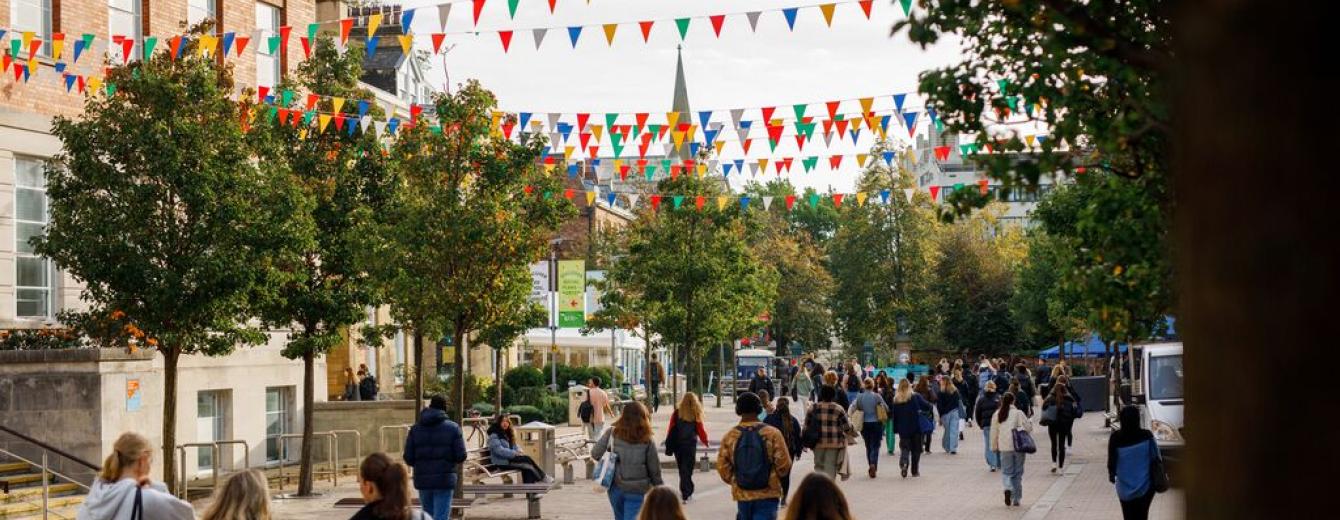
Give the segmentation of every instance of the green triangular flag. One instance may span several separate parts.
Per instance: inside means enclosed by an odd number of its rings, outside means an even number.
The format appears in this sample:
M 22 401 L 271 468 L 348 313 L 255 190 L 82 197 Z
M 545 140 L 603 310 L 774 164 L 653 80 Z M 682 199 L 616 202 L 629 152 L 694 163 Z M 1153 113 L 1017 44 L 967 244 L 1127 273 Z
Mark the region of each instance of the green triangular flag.
M 777 145 L 778 144 L 776 140 L 769 139 L 770 151 L 771 151 L 775 152 Z
M 648 126 L 648 130 L 651 134 L 655 135 L 659 134 L 659 132 L 661 125 L 657 124 L 651 124 L 649 125 Z
M 798 122 L 804 117 L 804 114 L 808 105 L 803 103 L 793 105 L 793 109 L 795 113 L 796 118 Z
M 20 49 L 22 42 L 20 38 L 11 38 L 11 50 L 10 55 L 16 57 L 20 56 Z
M 305 126 L 309 126 L 316 113 L 315 109 L 304 113 L 303 124 Z
M 90 49 L 93 44 L 94 38 L 95 38 L 94 34 L 90 33 L 84 33 L 82 37 L 84 44 L 84 49 Z
M 116 91 L 116 84 L 109 82 L 105 84 L 105 89 L 108 96 L 114 95 Z
M 552 198 L 553 193 L 550 191 L 546 190 L 543 194 L 543 198 L 544 200 L 548 200 Z
M 430 133 L 431 133 L 435 135 L 441 135 L 442 133 L 442 127 L 439 125 L 434 125 L 429 127 Z
M 655 168 L 657 168 L 653 165 L 648 165 L 645 169 L 645 173 L 647 181 L 652 181 L 654 176 Z
M 275 55 L 278 50 L 281 42 L 280 36 L 272 36 L 268 38 L 268 54 Z
M 955 192 L 956 191 L 962 190 L 964 186 L 963 183 L 955 183 L 953 188 Z
M 274 122 L 277 117 L 278 108 L 274 106 L 270 106 L 269 110 L 267 112 L 267 118 L 269 122 Z
M 150 37 L 146 37 L 143 45 L 144 49 L 143 55 L 145 62 L 149 60 L 156 45 L 158 38 L 153 36 L 148 36 Z
M 1018 111 L 1018 101 L 1019 101 L 1017 96 L 1008 96 L 1006 99 L 1008 106 L 1011 111 Z
M 672 201 L 674 209 L 679 209 L 682 203 L 684 196 L 680 195 L 674 195 Z
M 936 119 L 938 120 L 935 121 L 935 125 L 938 132 L 943 132 L 944 130 L 944 125 L 941 120 Z
M 1009 81 L 1005 79 L 996 80 L 1001 93 L 1006 95 L 1009 85 Z
M 508 5 L 510 17 L 514 20 L 519 0 L 508 0 Z
M 900 4 L 905 14 L 906 15 L 910 15 L 910 11 L 912 0 L 900 0 Z
M 680 35 L 682 40 L 684 40 L 691 20 L 690 18 L 680 18 L 675 20 Z
M 292 90 L 286 89 L 282 91 L 281 97 L 282 101 L 282 106 L 286 107 L 290 105 L 294 94 Z
M 320 24 L 316 23 L 309 23 L 307 29 L 309 42 L 315 42 L 315 36 L 319 28 Z
M 606 127 L 612 131 L 616 121 L 617 121 L 618 115 L 617 113 L 606 113 L 605 115 Z
M 808 197 L 808 202 L 811 208 L 816 207 L 819 201 L 819 194 L 810 194 Z

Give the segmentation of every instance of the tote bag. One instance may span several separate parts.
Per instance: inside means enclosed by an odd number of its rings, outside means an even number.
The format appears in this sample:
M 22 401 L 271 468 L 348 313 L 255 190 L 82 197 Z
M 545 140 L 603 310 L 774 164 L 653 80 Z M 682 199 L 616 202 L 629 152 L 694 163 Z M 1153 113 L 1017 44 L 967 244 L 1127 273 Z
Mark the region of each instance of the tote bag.
M 618 457 L 611 447 L 611 449 L 605 453 L 597 463 L 593 480 L 597 483 L 595 490 L 597 492 L 604 492 L 609 490 L 613 485 L 615 472 L 618 464 Z
M 1029 454 L 1036 453 L 1037 449 L 1036 445 L 1030 433 L 1022 429 L 1014 429 L 1012 433 L 1013 438 L 1014 452 Z

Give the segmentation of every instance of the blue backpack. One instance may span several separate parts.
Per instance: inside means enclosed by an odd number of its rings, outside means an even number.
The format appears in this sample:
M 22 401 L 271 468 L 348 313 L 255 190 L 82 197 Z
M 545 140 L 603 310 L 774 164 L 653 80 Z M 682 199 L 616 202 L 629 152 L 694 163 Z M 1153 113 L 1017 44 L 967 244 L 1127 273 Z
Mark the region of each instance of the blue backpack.
M 751 428 L 736 427 L 740 434 L 733 452 L 735 483 L 742 490 L 759 490 L 768 489 L 772 472 L 771 462 L 768 456 L 765 443 L 760 433 L 764 425 L 759 425 Z

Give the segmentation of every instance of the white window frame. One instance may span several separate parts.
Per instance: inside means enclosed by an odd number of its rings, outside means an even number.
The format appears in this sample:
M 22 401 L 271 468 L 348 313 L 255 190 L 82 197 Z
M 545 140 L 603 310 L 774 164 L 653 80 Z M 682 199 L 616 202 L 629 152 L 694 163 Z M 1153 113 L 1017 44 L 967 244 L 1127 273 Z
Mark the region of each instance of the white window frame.
M 285 441 L 282 436 L 293 432 L 295 397 L 296 392 L 294 386 L 266 387 L 265 402 L 266 452 L 266 463 L 279 463 L 285 454 L 284 449 Z M 277 434 L 270 432 L 269 427 L 272 416 L 277 416 L 282 430 Z M 272 410 L 270 406 L 270 394 L 277 391 L 279 408 Z M 274 443 L 275 455 L 271 456 L 271 443 Z
M 211 442 L 223 440 L 228 440 L 228 418 L 230 409 L 231 395 L 230 390 L 202 390 L 197 393 L 197 410 L 196 414 L 198 442 Z M 212 449 L 208 447 L 197 447 L 197 472 L 206 472 L 221 462 L 213 459 Z M 202 416 L 199 405 L 202 398 L 213 398 L 214 414 L 209 416 Z M 205 438 L 201 433 L 201 428 L 206 426 L 210 429 L 210 438 Z M 226 458 L 226 454 L 221 451 L 221 458 Z
M 37 56 L 49 57 L 51 52 L 51 38 L 53 31 L 53 9 L 52 0 L 10 0 L 9 28 L 12 32 L 11 38 L 19 38 L 23 32 L 30 31 L 34 33 L 34 37 L 43 40 L 43 45 L 39 48 Z M 24 9 L 37 9 L 40 20 L 38 27 L 29 26 L 20 22 Z M 22 50 L 25 54 L 21 57 L 26 58 L 26 50 Z
M 44 231 L 49 222 L 49 200 L 46 187 L 45 173 L 40 159 L 26 156 L 15 156 L 13 160 L 14 182 L 14 208 L 13 221 L 14 225 L 15 255 L 15 290 L 16 318 L 43 320 L 54 318 L 57 292 L 57 277 L 53 262 L 49 259 L 38 255 L 31 251 L 31 246 L 25 243 L 19 230 L 22 225 L 41 225 Z M 42 263 L 42 272 L 45 278 L 45 286 L 26 285 L 20 285 L 20 263 L 34 260 Z M 39 314 L 22 313 L 20 303 L 24 301 L 21 297 L 25 291 L 41 291 L 45 293 L 45 309 Z M 25 196 L 39 196 L 41 201 L 42 213 L 39 220 L 20 218 L 20 198 Z M 38 168 L 39 179 L 36 185 L 26 183 L 20 173 L 23 163 L 28 163 Z
M 109 38 L 119 35 L 131 37 L 135 42 L 131 50 L 130 60 L 137 60 L 142 57 L 143 41 L 142 16 L 143 10 L 143 0 L 108 0 L 108 20 Z M 123 63 L 122 47 L 118 44 L 108 41 L 107 54 L 114 64 Z M 124 34 L 126 30 L 115 26 L 115 19 L 118 15 L 123 16 L 128 16 L 130 20 L 129 34 Z
M 282 8 L 265 2 L 257 1 L 255 9 L 256 24 L 261 40 L 256 47 L 256 86 L 275 87 L 282 78 L 282 50 L 273 55 L 269 53 L 268 37 L 277 35 L 283 20 Z M 265 84 L 261 79 L 266 75 L 270 75 L 269 84 Z M 270 23 L 266 23 L 262 18 L 271 17 Z

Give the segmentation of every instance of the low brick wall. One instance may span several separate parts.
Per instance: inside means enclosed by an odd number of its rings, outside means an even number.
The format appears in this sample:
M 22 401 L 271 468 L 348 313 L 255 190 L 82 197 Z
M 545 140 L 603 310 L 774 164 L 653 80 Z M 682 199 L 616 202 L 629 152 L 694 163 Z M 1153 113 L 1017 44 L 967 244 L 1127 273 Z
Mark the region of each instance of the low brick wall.
M 358 431 L 361 435 L 363 455 L 382 450 L 381 442 L 383 426 L 411 425 L 416 414 L 413 400 L 379 400 L 377 401 L 336 401 L 315 403 L 313 420 L 314 431 L 351 430 Z M 384 449 L 392 453 L 400 453 L 406 430 L 386 427 L 384 436 L 386 445 Z M 349 457 L 352 449 L 348 435 L 341 435 L 340 457 Z M 319 440 L 314 446 L 314 450 L 325 453 L 325 443 Z

